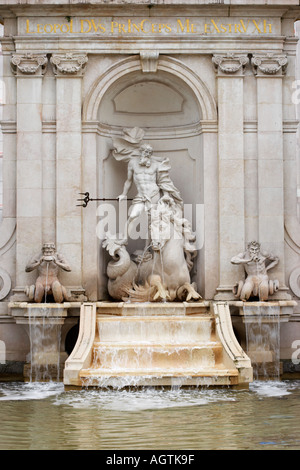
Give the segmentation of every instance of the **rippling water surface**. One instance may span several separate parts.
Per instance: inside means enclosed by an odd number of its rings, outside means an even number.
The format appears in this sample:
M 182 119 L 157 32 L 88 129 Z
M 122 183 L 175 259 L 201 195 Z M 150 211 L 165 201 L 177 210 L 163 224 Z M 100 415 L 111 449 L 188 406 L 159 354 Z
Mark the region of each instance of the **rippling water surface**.
M 140 449 L 209 450 L 283 449 L 292 450 L 300 449 L 300 381 L 265 382 L 255 381 L 248 390 L 214 389 L 191 389 L 162 390 L 150 389 L 134 391 L 85 390 L 65 391 L 63 384 L 54 382 L 46 383 L 0 383 L 0 450 L 7 450 L 44 450 L 136 450 Z

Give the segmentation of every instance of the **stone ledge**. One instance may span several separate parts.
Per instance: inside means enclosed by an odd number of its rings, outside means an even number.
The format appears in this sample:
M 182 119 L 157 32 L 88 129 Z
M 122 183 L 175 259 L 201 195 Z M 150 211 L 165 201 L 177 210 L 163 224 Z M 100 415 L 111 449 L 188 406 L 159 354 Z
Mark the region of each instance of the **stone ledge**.
M 235 311 L 230 314 L 233 316 L 238 316 L 242 317 L 244 322 L 256 322 L 260 318 L 264 318 L 263 322 L 264 321 L 269 322 L 276 321 L 280 320 L 280 323 L 289 321 L 293 314 L 294 309 L 297 305 L 297 302 L 292 300 L 281 300 L 277 301 L 257 302 L 228 301 L 229 307 L 235 307 Z M 279 313 L 276 309 L 272 314 L 272 308 L 277 307 L 279 308 Z
M 63 322 L 67 317 L 74 316 L 74 310 L 77 310 L 77 316 L 79 316 L 81 302 L 65 302 L 61 304 L 51 303 L 44 303 L 40 304 L 36 303 L 20 302 L 10 302 L 8 305 L 8 309 L 10 310 L 9 314 L 6 318 L 13 318 L 17 324 L 27 324 L 30 318 L 41 318 L 47 317 L 49 321 L 57 319 L 61 319 Z
M 168 302 L 164 303 L 158 302 L 159 303 L 152 302 L 146 303 L 115 302 L 104 301 L 96 303 L 97 309 L 97 313 L 103 314 L 123 316 L 140 315 L 150 316 L 155 315 L 190 315 L 202 313 L 210 313 L 210 307 L 211 303 L 209 301 L 193 302 Z
M 107 0 L 91 0 L 93 1 L 88 1 L 83 5 L 90 5 L 94 6 L 101 5 L 109 6 L 118 5 L 138 5 L 147 6 L 151 8 L 155 6 L 170 6 L 174 5 L 179 6 L 196 5 L 208 5 L 231 6 L 255 6 L 257 7 L 262 6 L 266 7 L 267 6 L 299 6 L 298 0 L 252 0 L 248 1 L 242 0 L 149 0 L 112 0 L 108 2 Z M 49 5 L 82 5 L 82 0 L 60 0 L 59 2 L 56 0 L 27 0 L 26 5 L 42 6 Z M 2 5 L 13 6 L 19 5 L 24 6 L 24 0 L 2 0 Z

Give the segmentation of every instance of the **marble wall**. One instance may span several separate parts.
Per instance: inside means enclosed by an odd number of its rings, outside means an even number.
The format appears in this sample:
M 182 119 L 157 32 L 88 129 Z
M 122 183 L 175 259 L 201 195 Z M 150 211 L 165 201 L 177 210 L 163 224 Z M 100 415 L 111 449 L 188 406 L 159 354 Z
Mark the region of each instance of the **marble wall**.
M 299 184 L 299 159 L 297 149 L 298 115 L 294 100 L 297 52 L 297 38 L 294 34 L 294 24 L 300 13 L 296 2 L 228 2 L 199 1 L 197 6 L 188 6 L 182 2 L 159 2 L 151 8 L 142 2 L 128 2 L 126 9 L 117 2 L 94 5 L 76 3 L 71 7 L 49 1 L 41 5 L 24 5 L 18 2 L 2 3 L 0 10 L 4 24 L 4 35 L 2 39 L 3 69 L 6 97 L 2 120 L 3 146 L 3 218 L 0 230 L 0 275 L 2 279 L 0 311 L 2 325 L 10 323 L 8 301 L 27 300 L 23 289 L 34 281 L 35 275 L 24 272 L 28 260 L 46 241 L 54 241 L 71 266 L 72 272 L 61 273 L 61 279 L 75 300 L 83 295 L 89 300 L 100 300 L 106 297 L 106 258 L 96 234 L 98 219 L 95 201 L 84 208 L 76 207 L 78 194 L 89 190 L 91 197 L 112 198 L 118 196 L 126 174 L 126 167 L 111 160 L 112 137 L 121 136 L 123 127 L 142 127 L 156 154 L 170 157 L 173 178 L 187 203 L 201 208 L 202 222 L 200 233 L 203 238 L 193 276 L 204 299 L 234 300 L 232 287 L 243 274 L 243 269 L 230 264 L 231 257 L 244 250 L 248 241 L 259 240 L 264 248 L 280 257 L 280 262 L 271 275 L 280 282 L 280 289 L 273 297 L 280 300 L 299 299 L 300 249 L 297 191 Z M 300 306 L 295 308 L 295 319 L 300 310 Z

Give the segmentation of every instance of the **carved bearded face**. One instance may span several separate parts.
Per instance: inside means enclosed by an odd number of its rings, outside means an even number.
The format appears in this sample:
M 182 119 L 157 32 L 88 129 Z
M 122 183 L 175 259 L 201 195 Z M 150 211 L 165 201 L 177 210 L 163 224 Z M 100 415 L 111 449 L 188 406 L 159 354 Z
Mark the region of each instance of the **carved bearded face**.
M 140 149 L 141 153 L 140 157 L 139 162 L 140 165 L 149 167 L 151 164 L 151 158 L 153 151 L 152 147 L 149 145 L 143 145 Z
M 259 254 L 260 250 L 260 244 L 256 242 L 253 242 L 248 245 L 248 249 L 251 255 L 254 256 Z

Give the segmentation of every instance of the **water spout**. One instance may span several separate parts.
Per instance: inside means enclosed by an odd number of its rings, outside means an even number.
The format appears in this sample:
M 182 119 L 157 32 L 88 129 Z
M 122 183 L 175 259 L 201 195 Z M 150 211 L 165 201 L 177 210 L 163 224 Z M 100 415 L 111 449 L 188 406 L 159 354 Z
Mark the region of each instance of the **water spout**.
M 46 279 L 45 292 L 45 296 L 44 301 L 46 304 L 47 300 L 48 284 L 48 280 L 49 268 L 49 264 L 47 261 L 46 268 Z

